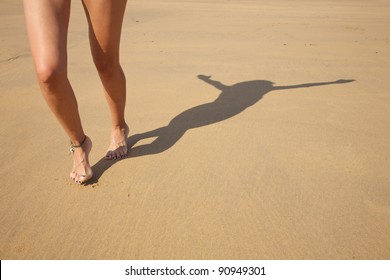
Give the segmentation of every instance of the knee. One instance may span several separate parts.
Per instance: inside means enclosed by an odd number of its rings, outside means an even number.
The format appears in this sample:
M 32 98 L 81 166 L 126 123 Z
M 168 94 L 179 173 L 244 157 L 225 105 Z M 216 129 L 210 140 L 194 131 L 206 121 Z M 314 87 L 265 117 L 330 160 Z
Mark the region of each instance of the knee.
M 36 70 L 37 76 L 39 83 L 45 86 L 53 87 L 60 84 L 65 81 L 67 80 L 66 66 L 60 65 L 61 64 L 45 63 L 38 63 L 36 66 Z
M 96 68 L 100 75 L 105 77 L 109 77 L 115 73 L 120 69 L 119 59 L 115 56 L 102 52 L 94 52 L 96 53 L 92 53 L 94 63 Z

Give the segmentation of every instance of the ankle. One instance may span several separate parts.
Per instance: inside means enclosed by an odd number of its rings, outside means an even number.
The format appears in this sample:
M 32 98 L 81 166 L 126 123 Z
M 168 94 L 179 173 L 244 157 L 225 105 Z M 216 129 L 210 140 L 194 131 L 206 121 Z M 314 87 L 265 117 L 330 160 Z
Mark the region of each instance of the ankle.
M 117 124 L 113 124 L 112 126 L 112 130 L 126 130 L 128 128 L 128 124 L 127 126 L 126 122 L 122 122 L 124 123 Z
M 77 141 L 72 141 L 71 139 L 70 144 L 70 150 L 73 154 L 74 153 L 76 149 L 82 148 L 88 137 L 86 136 L 88 135 L 84 135 L 84 136 L 81 141 L 75 140 Z

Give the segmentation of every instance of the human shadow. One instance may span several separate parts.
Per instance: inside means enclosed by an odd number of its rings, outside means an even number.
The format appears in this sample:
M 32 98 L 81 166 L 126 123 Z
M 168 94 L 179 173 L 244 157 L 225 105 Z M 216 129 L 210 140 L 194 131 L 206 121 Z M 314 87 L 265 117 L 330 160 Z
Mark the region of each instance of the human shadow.
M 309 83 L 284 86 L 274 86 L 273 82 L 265 80 L 256 80 L 240 82 L 233 85 L 225 85 L 218 81 L 211 79 L 212 76 L 198 75 L 199 79 L 221 91 L 219 95 L 214 101 L 193 107 L 181 113 L 173 118 L 168 125 L 149 131 L 128 137 L 127 141 L 128 147 L 131 147 L 128 158 L 150 155 L 161 153 L 172 147 L 188 130 L 217 123 L 225 120 L 237 115 L 255 104 L 266 94 L 272 91 L 320 86 L 353 82 L 355 80 L 339 80 L 327 82 Z M 105 171 L 113 165 L 116 161 L 108 161 L 103 158 L 92 167 L 94 174 L 94 179 L 90 182 L 95 183 Z M 155 138 L 151 143 L 135 146 L 139 141 L 148 138 Z

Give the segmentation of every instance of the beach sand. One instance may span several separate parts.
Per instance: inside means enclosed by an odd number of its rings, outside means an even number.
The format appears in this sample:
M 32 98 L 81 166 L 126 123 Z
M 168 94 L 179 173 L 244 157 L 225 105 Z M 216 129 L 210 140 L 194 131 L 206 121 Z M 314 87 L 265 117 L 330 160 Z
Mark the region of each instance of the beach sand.
M 110 129 L 109 113 L 90 54 L 85 16 L 80 1 L 72 1 L 72 12 L 69 30 L 69 76 L 77 96 L 84 127 L 94 144 L 90 158 L 96 176 L 88 186 L 77 186 L 68 179 L 72 161 L 68 150 L 69 140 L 44 102 L 37 85 L 25 30 L 21 1 L 2 0 L 0 4 L 0 131 L 0 259 L 390 259 L 390 3 L 386 1 L 339 0 L 305 1 L 160 0 L 128 2 L 122 36 L 121 61 L 127 77 L 128 99 L 126 112 L 131 131 L 129 144 L 134 145 L 128 158 L 114 163 L 102 160 L 108 145 Z

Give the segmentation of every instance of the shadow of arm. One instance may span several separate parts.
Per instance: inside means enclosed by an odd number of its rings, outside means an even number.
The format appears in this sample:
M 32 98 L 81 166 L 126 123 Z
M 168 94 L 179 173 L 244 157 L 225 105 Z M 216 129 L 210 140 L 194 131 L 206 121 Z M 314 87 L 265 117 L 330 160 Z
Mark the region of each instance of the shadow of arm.
M 201 80 L 202 80 L 207 83 L 222 91 L 224 91 L 227 87 L 227 86 L 218 81 L 216 81 L 211 79 L 210 80 L 211 76 L 201 75 L 196 76 Z
M 341 79 L 339 80 L 329 82 L 311 83 L 300 84 L 296 85 L 284 86 L 275 86 L 274 85 L 273 90 L 281 90 L 288 89 L 303 88 L 310 87 L 327 85 L 336 84 L 340 84 L 349 83 L 355 81 L 354 79 L 348 80 Z

